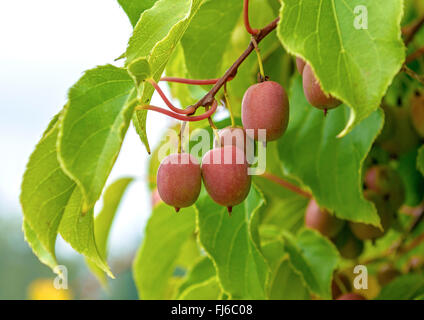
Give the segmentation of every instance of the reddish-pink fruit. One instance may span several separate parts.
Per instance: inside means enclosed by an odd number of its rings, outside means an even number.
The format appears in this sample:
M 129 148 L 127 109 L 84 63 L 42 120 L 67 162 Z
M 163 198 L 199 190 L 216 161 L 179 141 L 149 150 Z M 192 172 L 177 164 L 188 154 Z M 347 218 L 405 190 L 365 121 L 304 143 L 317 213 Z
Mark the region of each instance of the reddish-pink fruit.
M 338 219 L 333 215 L 326 210 L 319 207 L 315 199 L 311 199 L 306 210 L 305 217 L 305 223 L 306 227 L 319 231 L 322 234 L 330 238 L 336 235 L 340 231 L 343 226 L 344 222 Z
M 394 213 L 389 204 L 385 201 L 381 195 L 372 190 L 368 189 L 364 193 L 366 199 L 373 202 L 377 210 L 377 212 L 380 217 L 383 230 L 369 224 L 350 222 L 350 227 L 352 232 L 357 238 L 361 240 L 374 239 L 381 237 L 385 234 L 391 225 Z
M 336 300 L 367 300 L 366 298 L 359 294 L 355 293 L 346 293 L 337 298 Z
M 306 64 L 303 70 L 303 83 L 304 93 L 309 103 L 313 106 L 321 110 L 330 109 L 338 107 L 341 103 L 340 101 L 330 95 L 325 94 L 322 90 L 317 78 L 316 78 L 310 65 Z
M 215 136 L 214 145 L 216 147 L 220 147 L 230 145 L 236 146 L 240 149 L 245 151 L 247 143 L 253 143 L 247 135 L 244 129 L 240 127 L 227 127 L 218 131 L 219 142 Z
M 198 197 L 201 189 L 201 169 L 199 164 L 195 158 L 192 155 L 185 153 L 173 154 L 165 158 L 160 164 L 157 175 L 157 186 L 160 197 L 165 203 L 176 208 L 177 212 L 181 208 L 189 207 L 194 204 Z
M 258 140 L 258 129 L 266 129 L 266 140 L 271 141 L 276 140 L 281 137 L 287 128 L 289 119 L 289 101 L 286 93 L 283 87 L 277 83 L 270 80 L 250 86 L 243 97 L 242 106 L 242 122 L 245 129 L 254 129 L 254 134 L 247 132 L 250 136 L 254 136 L 255 140 Z
M 250 191 L 251 183 L 251 178 L 248 174 L 248 165 L 243 151 L 234 146 L 223 146 L 225 147 L 212 149 L 205 154 L 202 161 L 202 175 L 205 187 L 208 193 L 215 202 L 228 208 L 230 213 L 233 206 L 237 205 L 244 201 Z
M 301 76 L 303 73 L 303 71 L 306 64 L 306 62 L 302 59 L 298 57 L 296 57 L 296 65 L 297 69 Z

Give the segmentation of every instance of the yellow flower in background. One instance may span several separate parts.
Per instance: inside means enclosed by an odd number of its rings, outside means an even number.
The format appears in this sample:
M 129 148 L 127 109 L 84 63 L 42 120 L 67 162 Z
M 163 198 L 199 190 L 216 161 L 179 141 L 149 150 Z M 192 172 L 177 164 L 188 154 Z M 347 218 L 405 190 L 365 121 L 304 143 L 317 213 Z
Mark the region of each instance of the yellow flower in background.
M 54 287 L 52 279 L 35 279 L 28 287 L 28 300 L 72 300 L 72 293 L 70 289 L 64 290 L 59 290 Z

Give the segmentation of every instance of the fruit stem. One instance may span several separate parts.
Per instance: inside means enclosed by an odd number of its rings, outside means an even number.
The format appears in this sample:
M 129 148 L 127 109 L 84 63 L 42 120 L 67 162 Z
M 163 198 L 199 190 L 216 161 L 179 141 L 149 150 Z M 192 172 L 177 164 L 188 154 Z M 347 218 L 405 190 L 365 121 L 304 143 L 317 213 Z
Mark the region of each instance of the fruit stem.
M 162 81 L 177 83 L 192 85 L 212 85 L 216 84 L 219 79 L 206 79 L 202 80 L 190 79 L 174 77 L 164 77 L 159 80 Z
M 248 33 L 254 36 L 258 34 L 259 32 L 260 31 L 256 29 L 252 29 L 249 19 L 249 0 L 244 0 L 243 7 L 243 14 L 245 27 Z
M 212 129 L 215 136 L 217 140 L 218 142 L 220 138 L 219 139 L 218 129 L 214 123 L 212 118 L 210 117 L 208 117 L 208 121 L 210 126 Z M 205 110 L 208 111 L 209 109 L 209 107 L 206 107 Z
M 193 113 L 193 109 L 191 108 L 190 107 L 184 110 L 177 108 L 170 102 L 164 93 L 154 79 L 150 78 L 146 80 L 148 82 L 153 86 L 167 106 L 174 112 L 181 114 L 188 114 Z
M 180 155 L 183 151 L 182 144 L 183 137 L 183 134 L 185 130 L 187 122 L 184 121 L 181 126 L 178 138 L 179 139 L 178 142 L 178 152 Z
M 227 83 L 225 83 L 224 86 L 224 97 L 226 106 L 230 114 L 231 124 L 231 125 L 233 128 L 237 126 L 236 125 L 234 117 L 232 108 L 230 102 L 227 89 Z
M 208 118 L 215 112 L 217 108 L 217 104 L 216 100 L 215 100 L 212 106 L 212 108 L 203 114 L 198 116 L 190 116 L 178 114 L 172 112 L 162 108 L 150 105 L 144 105 L 136 107 L 135 110 L 148 110 L 158 112 L 178 120 L 192 122 L 196 121 L 200 121 Z
M 311 194 L 288 182 L 279 177 L 276 176 L 268 172 L 266 172 L 260 176 L 264 178 L 281 186 L 282 187 L 287 189 L 298 194 L 303 197 L 310 199 L 312 196 Z
M 337 285 L 340 289 L 342 293 L 343 294 L 348 293 L 348 291 L 346 287 L 343 282 L 338 276 L 334 276 L 334 280 Z
M 258 46 L 257 42 L 253 36 L 251 40 L 254 46 L 258 61 L 259 69 L 260 70 L 261 82 L 265 81 L 266 79 L 264 70 L 263 63 L 259 47 Z

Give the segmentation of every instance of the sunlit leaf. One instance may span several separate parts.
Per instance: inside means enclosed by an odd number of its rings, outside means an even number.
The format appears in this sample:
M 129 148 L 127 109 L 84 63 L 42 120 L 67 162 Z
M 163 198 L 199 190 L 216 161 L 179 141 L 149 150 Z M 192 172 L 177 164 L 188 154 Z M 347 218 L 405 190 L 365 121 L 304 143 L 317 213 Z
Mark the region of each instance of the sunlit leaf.
M 175 213 L 175 209 L 162 203 L 155 208 L 146 227 L 143 243 L 138 252 L 133 265 L 133 274 L 140 298 L 145 300 L 158 299 L 164 299 L 165 294 L 168 281 L 173 274 L 180 250 L 188 238 L 194 233 L 195 227 L 195 212 L 193 208 L 182 209 L 179 213 Z
M 266 299 L 265 284 L 269 271 L 264 259 L 260 252 L 257 231 L 259 217 L 257 212 L 263 204 L 262 196 L 256 188 L 252 187 L 250 194 L 243 204 L 234 207 L 231 217 L 228 216 L 227 209 L 214 203 L 209 196 L 202 196 L 196 204 L 200 243 L 214 263 L 219 281 L 224 291 L 234 299 Z
M 348 116 L 348 108 L 343 106 L 330 111 L 326 117 L 322 111 L 309 106 L 303 94 L 301 79 L 297 77 L 293 84 L 290 95 L 291 115 L 288 129 L 278 143 L 280 159 L 285 173 L 298 179 L 311 190 L 320 205 L 334 212 L 340 218 L 379 225 L 379 218 L 373 205 L 364 199 L 362 184 L 362 166 L 374 140 L 382 128 L 382 116 L 380 111 L 374 112 L 351 132 L 343 138 L 337 138 L 337 134 L 342 128 Z
M 344 135 L 351 131 L 353 127 L 369 116 L 379 107 L 381 100 L 394 77 L 401 68 L 405 55 L 405 50 L 401 37 L 400 23 L 403 11 L 403 0 L 388 0 L 383 3 L 363 0 L 342 1 L 326 0 L 283 0 L 283 5 L 280 12 L 280 23 L 278 29 L 279 38 L 288 51 L 303 58 L 310 63 L 325 91 L 340 99 L 352 108 L 349 119 L 344 119 L 340 131 Z
M 81 79 L 71 89 L 69 93 L 69 102 L 62 116 L 58 143 L 59 157 L 62 167 L 66 172 L 80 187 L 85 201 L 83 211 L 87 211 L 94 206 L 95 202 L 99 199 L 107 179 L 119 153 L 135 106 L 127 103 L 134 85 L 132 80 L 125 69 L 107 65 L 87 71 Z

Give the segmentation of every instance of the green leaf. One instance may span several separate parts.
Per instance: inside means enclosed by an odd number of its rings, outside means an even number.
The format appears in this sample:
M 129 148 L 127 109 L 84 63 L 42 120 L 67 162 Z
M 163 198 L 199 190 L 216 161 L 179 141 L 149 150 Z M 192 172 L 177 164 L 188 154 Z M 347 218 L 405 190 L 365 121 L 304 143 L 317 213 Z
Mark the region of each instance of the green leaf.
M 81 209 L 83 204 L 81 192 L 74 182 L 64 173 L 60 166 L 56 149 L 59 127 L 57 115 L 52 121 L 30 158 L 22 183 L 21 202 L 24 214 L 24 232 L 28 242 L 39 259 L 53 269 L 57 264 L 55 254 L 55 244 L 58 232 L 60 231 L 64 239 L 79 252 L 91 259 L 100 267 L 112 276 L 108 267 L 98 254 L 94 238 L 94 232 L 92 226 L 92 210 L 82 216 Z
M 301 232 L 295 239 L 288 234 L 284 234 L 284 245 L 286 250 L 290 257 L 290 261 L 296 271 L 300 273 L 306 284 L 311 291 L 317 295 L 325 299 L 331 299 L 331 283 L 333 273 L 337 266 L 340 259 L 338 252 L 334 245 L 326 238 L 322 236 L 317 232 L 312 230 L 306 229 Z
M 126 13 L 133 27 L 135 26 L 139 19 L 141 14 L 146 10 L 151 8 L 158 0 L 118 0 L 118 4 L 119 3 Z
M 271 80 L 279 83 L 285 88 L 289 88 L 293 74 L 291 71 L 293 63 L 293 58 L 280 46 L 275 49 L 275 50 L 268 53 L 268 55 L 263 58 L 264 69 L 266 74 Z
M 399 165 L 397 169 L 404 183 L 406 194 L 406 199 L 404 204 L 412 207 L 420 204 L 423 198 L 424 194 L 424 179 L 418 170 L 416 165 L 418 154 L 418 148 L 411 151 L 400 155 L 398 161 L 399 161 Z
M 295 233 L 303 226 L 304 220 L 304 214 L 308 201 L 308 199 L 297 194 L 261 176 L 255 176 L 253 181 L 257 184 L 264 195 L 266 202 L 266 206 L 262 212 L 261 229 L 273 226 L 280 232 L 286 230 Z M 269 142 L 266 149 L 267 155 L 267 172 L 277 177 L 282 177 L 285 179 L 295 184 L 297 183 L 284 176 L 281 170 L 281 164 L 279 159 L 277 142 Z
M 150 218 L 146 227 L 143 243 L 138 252 L 133 265 L 133 274 L 140 298 L 146 300 L 163 299 L 167 288 L 168 281 L 173 274 L 180 250 L 189 237 L 194 233 L 195 227 L 195 210 L 192 208 L 183 209 L 177 214 L 173 208 L 161 203 L 154 210 Z
M 100 197 L 106 181 L 118 155 L 135 106 L 127 103 L 134 85 L 126 70 L 108 65 L 87 71 L 84 75 L 69 92 L 69 102 L 63 113 L 58 142 L 59 158 L 63 169 L 80 187 L 85 200 L 83 211 L 88 211 Z
M 274 14 L 277 15 L 278 15 L 279 11 L 281 7 L 281 5 L 279 1 L 271 0 L 267 0 L 268 4 L 272 9 Z
M 29 244 L 32 249 L 34 253 L 39 259 L 40 261 L 49 267 L 53 270 L 55 269 L 55 268 L 58 264 L 54 255 L 53 255 L 48 251 L 45 248 L 42 244 L 38 239 L 37 235 L 35 233 L 31 228 L 28 223 L 24 220 L 23 225 L 23 230 L 26 242 Z
M 145 58 L 138 58 L 131 62 L 128 66 L 128 72 L 135 82 L 137 87 L 138 88 L 144 80 L 146 80 L 151 74 L 150 66 L 148 62 Z
M 418 150 L 417 163 L 417 167 L 418 169 L 424 177 L 424 146 L 420 146 L 422 147 Z
M 178 291 L 178 296 L 180 296 L 184 291 L 190 287 L 204 282 L 210 279 L 216 275 L 215 268 L 212 261 L 207 257 L 202 257 L 193 267 L 188 274 L 186 278 L 183 283 L 179 286 Z
M 106 190 L 103 196 L 103 207 L 99 214 L 96 217 L 94 221 L 94 233 L 99 254 L 105 262 L 107 259 L 107 243 L 111 227 L 116 213 L 122 198 L 129 185 L 133 180 L 132 178 L 121 178 L 110 185 Z M 90 260 L 86 259 L 88 265 L 92 272 L 96 275 L 100 282 L 104 285 L 106 284 L 106 279 L 104 271 Z
M 179 298 L 179 300 L 218 300 L 221 295 L 221 289 L 217 277 L 213 277 L 205 281 L 194 285 L 188 288 L 183 292 Z
M 405 57 L 405 50 L 401 36 L 400 24 L 403 12 L 403 0 L 389 0 L 382 3 L 363 0 L 342 1 L 326 0 L 305 0 L 300 2 L 296 0 L 283 0 L 283 5 L 280 12 L 280 23 L 277 30 L 279 38 L 287 51 L 297 56 L 301 56 L 310 63 L 322 85 L 324 91 L 329 93 L 343 101 L 352 108 L 348 121 L 344 121 L 345 127 L 340 135 L 346 135 L 353 127 L 372 114 L 379 107 L 381 100 L 394 77 L 400 69 Z M 359 28 L 363 11 L 359 5 L 366 9 L 368 22 L 366 29 Z M 361 9 L 355 13 L 356 8 Z
M 259 241 L 257 232 L 259 216 L 258 211 L 264 203 L 263 199 L 257 188 L 253 186 L 249 195 L 243 204 L 234 207 L 231 217 L 228 216 L 227 209 L 216 204 L 204 192 L 196 204 L 198 211 L 197 217 L 200 242 L 215 266 L 218 278 L 225 293 L 234 299 L 266 299 L 265 284 L 269 271 L 265 261 L 260 251 Z
M 309 299 L 309 292 L 303 282 L 301 277 L 295 271 L 291 264 L 288 256 L 287 255 L 283 258 L 282 258 L 275 273 L 272 277 L 270 281 L 270 292 L 269 299 L 274 300 L 304 300 Z
M 302 300 L 309 299 L 309 292 L 301 276 L 294 269 L 290 262 L 289 257 L 284 248 L 284 243 L 280 240 L 274 240 L 263 245 L 262 250 L 271 268 L 271 273 L 270 280 L 268 284 L 268 291 L 269 299 L 274 300 Z
M 184 85 L 177 83 L 172 83 L 168 83 L 170 88 L 171 94 L 174 98 L 178 99 L 182 106 L 188 106 L 193 104 L 197 101 L 201 99 L 206 93 L 202 86 L 198 86 Z M 180 42 L 177 46 L 166 67 L 166 76 L 185 78 L 190 78 L 186 65 L 183 48 Z
M 183 245 L 180 251 L 178 258 L 176 262 L 176 266 L 186 271 L 192 269 L 194 265 L 202 256 L 202 252 L 197 240 L 197 234 L 193 233 L 186 241 Z
M 394 280 L 384 287 L 382 289 L 376 300 L 410 300 L 423 294 L 424 294 L 424 279 L 423 275 L 417 274 L 409 274 L 398 277 Z
M 243 1 L 213 0 L 205 3 L 194 18 L 187 31 L 182 39 L 182 43 L 189 73 L 193 78 L 212 78 L 220 76 L 221 67 L 223 62 L 222 57 L 231 39 L 232 33 L 242 12 Z
M 26 236 L 30 240 L 35 252 L 43 263 L 48 262 L 49 265 L 53 265 L 51 261 L 55 261 L 55 244 L 61 219 L 70 198 L 76 186 L 74 182 L 63 172 L 57 159 L 56 144 L 58 133 L 58 123 L 56 117 L 36 147 L 29 160 L 22 182 L 20 199 L 23 211 L 25 221 L 28 225 Z M 39 243 L 35 240 L 38 239 Z
M 99 251 L 96 244 L 94 229 L 94 214 L 92 209 L 85 213 L 83 213 L 83 198 L 82 193 L 79 188 L 76 187 L 67 204 L 59 227 L 59 231 L 65 241 L 66 241 L 78 252 L 82 254 L 89 259 L 112 278 L 114 277 L 104 258 Z
M 278 142 L 280 159 L 285 173 L 298 179 L 305 185 L 309 187 L 320 205 L 335 213 L 339 218 L 379 225 L 379 217 L 373 204 L 365 200 L 362 192 L 362 166 L 374 140 L 382 128 L 382 115 L 380 111 L 375 112 L 361 123 L 350 133 L 341 139 L 336 137 L 348 116 L 348 109 L 342 106 L 329 112 L 325 117 L 323 112 L 310 106 L 303 95 L 301 79 L 297 77 L 292 86 L 290 97 L 291 112 L 289 126 L 285 134 Z
M 153 7 L 145 11 L 135 27 L 126 52 L 127 61 L 127 65 L 137 58 L 146 58 L 149 63 L 151 70 L 151 74 L 155 81 L 158 81 L 162 74 L 169 59 L 181 38 L 187 29 L 191 21 L 205 0 L 158 0 Z M 146 132 L 146 128 L 147 110 L 137 110 L 134 116 L 133 120 L 136 130 L 150 154 L 150 149 Z M 148 104 L 154 92 L 154 88 L 149 84 L 145 84 L 142 89 L 141 100 L 141 104 Z

